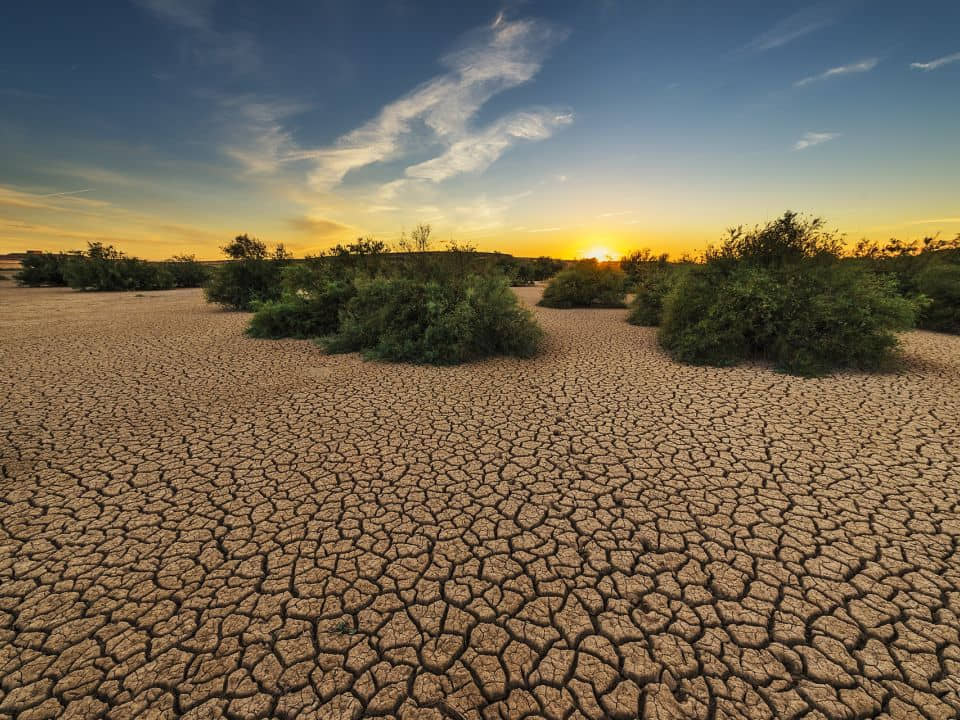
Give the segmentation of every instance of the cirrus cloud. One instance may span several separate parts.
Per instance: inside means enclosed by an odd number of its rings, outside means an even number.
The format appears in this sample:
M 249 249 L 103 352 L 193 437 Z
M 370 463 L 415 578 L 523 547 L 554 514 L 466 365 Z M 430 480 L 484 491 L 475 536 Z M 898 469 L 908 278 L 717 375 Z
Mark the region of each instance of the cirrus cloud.
M 841 133 L 823 132 L 807 132 L 794 144 L 793 149 L 799 151 L 825 143 L 839 137 Z
M 531 19 L 507 21 L 501 13 L 492 24 L 469 33 L 456 50 L 441 58 L 446 71 L 424 82 L 405 95 L 385 105 L 374 118 L 338 138 L 328 146 L 309 148 L 298 145 L 283 124 L 284 117 L 299 110 L 294 107 L 281 107 L 247 98 L 229 101 L 246 124 L 238 142 L 232 142 L 224 151 L 251 173 L 274 172 L 289 163 L 306 163 L 308 184 L 316 191 L 327 192 L 340 185 L 351 171 L 374 164 L 401 159 L 415 148 L 439 147 L 442 151 L 431 159 L 408 166 L 402 177 L 382 185 L 380 196 L 388 200 L 412 181 L 426 180 L 439 182 L 458 174 L 486 169 L 516 142 L 545 140 L 558 128 L 573 121 L 572 112 L 543 109 L 529 109 L 510 113 L 477 130 L 471 123 L 481 108 L 495 95 L 528 82 L 536 76 L 551 49 L 566 37 L 567 31 L 545 21 Z
M 930 71 L 935 70 L 945 65 L 960 61 L 960 52 L 957 52 L 950 55 L 944 56 L 931 61 L 923 62 L 914 62 L 910 64 L 910 68 L 926 71 Z
M 873 69 L 880 61 L 876 58 L 868 58 L 855 63 L 831 68 L 817 75 L 809 76 L 795 82 L 794 87 L 801 87 L 817 81 L 832 77 L 850 74 L 867 72 Z

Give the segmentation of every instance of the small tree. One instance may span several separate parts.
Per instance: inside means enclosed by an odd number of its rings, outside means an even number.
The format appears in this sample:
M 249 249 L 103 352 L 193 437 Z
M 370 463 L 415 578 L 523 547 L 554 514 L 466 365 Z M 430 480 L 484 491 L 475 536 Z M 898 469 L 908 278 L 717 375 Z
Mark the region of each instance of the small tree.
M 261 260 L 267 258 L 267 247 L 265 243 L 256 238 L 251 238 L 246 233 L 235 237 L 233 241 L 220 249 L 230 258 L 240 260 Z M 278 248 L 282 248 L 281 244 Z
M 207 300 L 235 310 L 251 310 L 255 303 L 280 299 L 282 290 L 281 273 L 291 257 L 281 243 L 271 253 L 264 242 L 244 234 L 238 236 L 221 250 L 233 261 L 222 264 L 214 270 L 205 289 Z
M 594 259 L 581 260 L 557 274 L 544 290 L 540 305 L 553 308 L 624 307 L 625 291 L 625 276 L 619 268 L 609 264 L 600 264 Z

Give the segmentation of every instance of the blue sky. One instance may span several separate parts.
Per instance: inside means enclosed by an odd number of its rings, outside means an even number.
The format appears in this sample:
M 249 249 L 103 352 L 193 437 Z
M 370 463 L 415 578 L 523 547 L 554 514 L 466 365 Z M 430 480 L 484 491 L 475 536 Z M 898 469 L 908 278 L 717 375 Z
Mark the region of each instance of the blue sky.
M 521 254 L 577 255 L 601 247 L 615 254 L 636 246 L 675 251 L 700 249 L 731 224 L 762 222 L 788 208 L 824 216 L 851 238 L 960 233 L 960 3 L 954 2 L 590 2 L 231 2 L 227 0 L 137 0 L 118 2 L 10 4 L 0 31 L 0 251 L 81 247 L 89 240 L 104 240 L 141 256 L 158 258 L 185 251 L 211 258 L 230 235 L 247 231 L 306 253 L 361 234 L 391 240 L 418 221 L 431 222 L 438 237 Z

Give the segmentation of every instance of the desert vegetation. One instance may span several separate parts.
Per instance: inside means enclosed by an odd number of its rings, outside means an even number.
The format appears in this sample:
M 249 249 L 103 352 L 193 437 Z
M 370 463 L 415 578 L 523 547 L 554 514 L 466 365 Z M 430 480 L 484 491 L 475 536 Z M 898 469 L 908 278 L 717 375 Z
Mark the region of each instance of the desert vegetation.
M 442 252 L 431 252 L 430 225 L 418 225 L 409 236 L 402 236 L 395 254 L 382 242 L 366 239 L 335 247 L 327 253 L 282 268 L 277 284 L 266 294 L 259 285 L 236 295 L 253 298 L 249 306 L 254 312 L 247 330 L 250 336 L 265 338 L 318 338 L 329 352 L 361 351 L 368 358 L 431 364 L 454 364 L 493 355 L 531 356 L 536 352 L 543 334 L 530 313 L 521 307 L 498 263 L 479 256 L 473 247 L 451 243 Z M 259 284 L 266 275 L 231 273 L 234 287 L 251 277 Z M 270 262 L 257 246 L 258 264 Z M 240 263 L 250 261 L 240 255 Z
M 618 266 L 612 263 L 601 263 L 592 258 L 577 261 L 559 272 L 546 287 L 539 304 L 545 307 L 566 309 L 573 308 L 620 308 L 625 306 L 625 288 L 626 276 Z
M 662 312 L 663 298 L 671 287 L 679 269 L 685 264 L 670 263 L 666 253 L 655 256 L 647 249 L 632 252 L 620 259 L 620 266 L 626 277 L 626 289 L 634 295 L 630 305 L 630 313 L 627 320 L 633 324 L 653 326 L 659 325 Z
M 108 291 L 139 290 L 163 290 L 175 288 L 200 287 L 207 279 L 207 269 L 191 255 L 181 255 L 164 262 L 152 262 L 129 256 L 112 246 L 92 241 L 85 251 L 28 254 L 21 260 L 21 269 L 14 275 L 17 283 L 24 286 L 68 286 L 77 290 Z
M 532 286 L 537 282 L 547 280 L 556 275 L 565 266 L 562 261 L 543 256 L 533 259 L 527 259 L 517 258 L 507 255 L 498 254 L 495 261 L 497 268 L 508 280 L 511 286 L 518 287 Z
M 956 334 L 960 333 L 960 234 L 949 241 L 935 237 L 926 237 L 922 241 L 904 242 L 893 238 L 885 244 L 863 241 L 857 244 L 853 252 L 853 262 L 879 274 L 891 275 L 895 278 L 900 292 L 907 296 L 921 299 L 917 326 L 923 329 Z
M 693 364 L 730 365 L 753 359 L 769 361 L 781 371 L 815 377 L 839 368 L 878 369 L 890 364 L 898 342 L 895 332 L 913 327 L 930 301 L 920 293 L 903 294 L 897 276 L 871 269 L 864 263 L 844 258 L 840 236 L 826 229 L 823 219 L 806 219 L 790 211 L 762 227 L 731 229 L 718 247 L 709 247 L 702 263 L 671 266 L 662 258 L 635 264 L 643 269 L 634 272 L 636 293 L 628 320 L 636 324 L 659 325 L 659 342 L 675 359 Z
M 282 293 L 281 279 L 284 268 L 290 264 L 291 257 L 282 244 L 278 244 L 271 250 L 259 239 L 242 234 L 220 249 L 230 260 L 216 267 L 204 289 L 207 300 L 229 309 L 241 311 L 252 310 L 257 304 L 278 300 Z

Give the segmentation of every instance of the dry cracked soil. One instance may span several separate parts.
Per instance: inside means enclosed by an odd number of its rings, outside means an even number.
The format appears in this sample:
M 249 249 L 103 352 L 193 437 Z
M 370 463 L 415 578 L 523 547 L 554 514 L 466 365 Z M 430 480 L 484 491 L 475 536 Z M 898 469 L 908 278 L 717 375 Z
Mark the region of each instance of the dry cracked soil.
M 246 316 L 217 311 L 192 290 L 134 295 L 15 289 L 0 287 L 0 718 L 466 718 L 955 718 L 960 716 L 960 338 L 915 331 L 905 336 L 906 365 L 898 375 L 841 374 L 816 381 L 783 376 L 763 367 L 699 368 L 674 364 L 657 348 L 653 330 L 628 326 L 624 311 L 535 310 L 549 338 L 543 355 L 531 360 L 497 359 L 451 369 L 383 364 L 324 354 L 308 341 L 253 341 L 242 334 Z M 531 304 L 538 289 L 519 292 Z

